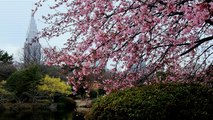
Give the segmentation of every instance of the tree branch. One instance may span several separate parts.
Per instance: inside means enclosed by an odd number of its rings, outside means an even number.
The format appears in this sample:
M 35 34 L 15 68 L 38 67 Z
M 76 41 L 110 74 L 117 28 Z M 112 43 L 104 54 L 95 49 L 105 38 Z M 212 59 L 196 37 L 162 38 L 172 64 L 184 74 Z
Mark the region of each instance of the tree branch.
M 175 45 L 173 44 L 161 45 L 153 47 L 152 49 L 156 49 L 162 47 L 167 47 L 172 46 L 170 47 L 177 46 L 184 46 L 192 44 L 193 43 L 184 43 Z M 209 36 L 211 37 L 207 37 L 200 40 L 195 41 L 194 43 L 197 43 L 195 46 L 198 44 L 200 45 L 201 44 L 205 42 L 209 41 L 213 39 L 213 36 Z
M 186 51 L 179 55 L 182 56 L 188 53 L 199 46 L 203 43 L 208 41 L 213 40 L 213 36 L 209 36 L 211 37 L 207 37 L 197 41 L 194 43 L 198 43 Z
M 205 20 L 205 22 L 211 25 L 213 25 L 213 20 L 212 22 L 209 18 L 208 20 Z
M 184 12 L 171 12 L 168 16 L 180 15 L 184 15 Z

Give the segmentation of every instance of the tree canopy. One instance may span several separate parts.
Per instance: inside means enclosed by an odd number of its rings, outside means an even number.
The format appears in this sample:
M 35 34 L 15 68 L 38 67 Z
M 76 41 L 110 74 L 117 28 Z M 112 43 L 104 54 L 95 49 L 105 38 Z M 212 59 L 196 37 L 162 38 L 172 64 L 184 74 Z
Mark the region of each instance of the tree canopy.
M 10 55 L 6 52 L 2 50 L 0 50 L 0 61 L 4 63 L 12 63 L 13 57 L 14 56 Z
M 40 37 L 48 38 L 57 37 L 66 33 L 70 33 L 70 37 L 65 44 L 66 46 L 60 50 L 53 48 L 47 49 L 46 53 L 48 57 L 47 64 L 56 64 L 69 66 L 70 70 L 74 73 L 74 77 L 69 77 L 70 83 L 77 88 L 82 85 L 86 86 L 87 81 L 83 77 L 93 73 L 97 74 L 103 69 L 110 64 L 116 74 L 114 79 L 108 79 L 103 81 L 108 91 L 137 85 L 139 83 L 145 83 L 149 81 L 158 81 L 156 74 L 157 71 L 165 71 L 168 73 L 165 81 L 184 81 L 193 80 L 197 76 L 204 76 L 204 71 L 208 66 L 213 64 L 213 53 L 212 49 L 213 31 L 213 2 L 210 0 L 70 0 L 55 1 L 53 5 L 49 5 L 52 12 L 43 16 L 44 21 L 50 25 L 41 32 Z M 40 0 L 36 5 L 35 11 L 48 0 Z M 141 63 L 146 63 L 145 68 L 141 69 Z
M 12 59 L 13 61 L 13 56 L 8 54 L 8 53 L 2 50 L 0 50 L 0 80 L 6 80 L 12 73 L 16 71 L 16 69 L 13 65 L 12 63 L 13 63 Z

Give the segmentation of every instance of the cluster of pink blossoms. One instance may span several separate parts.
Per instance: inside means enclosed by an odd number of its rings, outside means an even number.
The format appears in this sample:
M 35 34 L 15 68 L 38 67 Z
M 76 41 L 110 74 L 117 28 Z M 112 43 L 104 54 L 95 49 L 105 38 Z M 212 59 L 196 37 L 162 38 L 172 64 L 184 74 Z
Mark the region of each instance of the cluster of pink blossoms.
M 54 65 L 68 66 L 73 74 L 69 76 L 69 83 L 73 85 L 75 90 L 82 86 L 87 87 L 88 83 L 87 76 L 91 74 L 96 74 L 98 79 L 102 79 L 102 75 L 98 76 L 102 70 L 109 66 L 113 69 L 111 79 L 103 79 L 103 83 L 106 90 L 110 91 L 134 86 L 140 83 L 147 83 L 155 81 L 160 81 L 157 72 L 162 71 L 166 72 L 167 76 L 164 82 L 173 81 L 188 81 L 198 76 L 205 76 L 203 71 L 213 64 L 213 52 L 212 48 L 213 32 L 213 2 L 210 0 L 58 0 L 49 8 L 56 12 L 47 15 L 43 17 L 46 22 L 51 24 L 51 26 L 44 28 L 40 35 L 49 39 L 56 37 L 65 33 L 69 33 L 70 37 L 67 41 L 64 48 L 59 51 L 53 48 L 45 50 L 48 57 L 47 64 Z M 46 0 L 42 0 L 36 4 L 38 8 Z M 140 68 L 142 63 L 145 63 L 145 67 Z

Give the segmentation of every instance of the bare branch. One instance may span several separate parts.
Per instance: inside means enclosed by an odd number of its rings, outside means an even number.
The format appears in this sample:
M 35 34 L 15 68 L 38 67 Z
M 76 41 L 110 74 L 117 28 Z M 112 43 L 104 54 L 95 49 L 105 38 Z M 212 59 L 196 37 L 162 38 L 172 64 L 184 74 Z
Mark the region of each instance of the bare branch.
M 211 37 L 207 37 L 197 41 L 194 43 L 198 43 L 186 51 L 179 55 L 182 56 L 188 53 L 199 46 L 203 43 L 208 41 L 213 40 L 213 36 L 209 36 Z

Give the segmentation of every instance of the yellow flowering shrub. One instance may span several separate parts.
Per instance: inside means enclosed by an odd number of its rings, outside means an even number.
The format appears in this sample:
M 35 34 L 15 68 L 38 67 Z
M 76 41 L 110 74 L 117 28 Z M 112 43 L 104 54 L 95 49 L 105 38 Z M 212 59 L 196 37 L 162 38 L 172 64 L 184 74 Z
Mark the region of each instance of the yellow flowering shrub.
M 71 86 L 68 85 L 63 81 L 59 78 L 50 77 L 49 75 L 46 75 L 42 80 L 40 84 L 39 86 L 38 84 L 38 90 L 40 91 L 52 93 L 58 92 L 64 94 L 71 94 Z
M 6 81 L 5 80 L 1 80 L 0 83 L 0 94 L 3 94 L 9 92 L 5 90 L 3 86 L 5 85 Z

